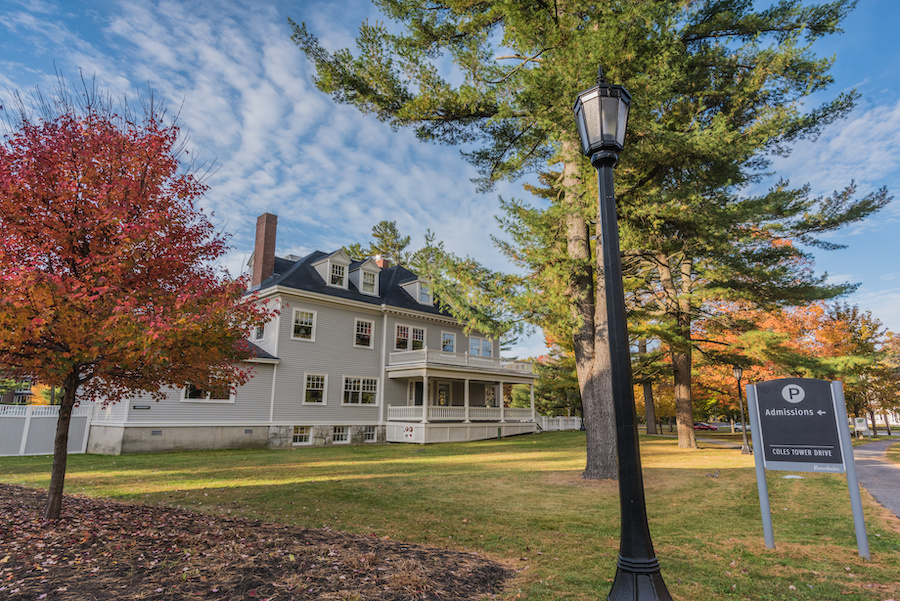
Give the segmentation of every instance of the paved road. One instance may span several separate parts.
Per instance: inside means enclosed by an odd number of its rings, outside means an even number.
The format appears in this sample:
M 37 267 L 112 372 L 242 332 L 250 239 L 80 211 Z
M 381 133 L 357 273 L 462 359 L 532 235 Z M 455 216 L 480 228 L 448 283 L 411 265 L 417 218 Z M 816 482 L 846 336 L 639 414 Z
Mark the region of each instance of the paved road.
M 894 438 L 876 441 L 854 448 L 854 456 L 859 482 L 879 503 L 900 517 L 900 465 L 891 462 L 886 459 L 884 453 L 887 448 L 898 441 Z

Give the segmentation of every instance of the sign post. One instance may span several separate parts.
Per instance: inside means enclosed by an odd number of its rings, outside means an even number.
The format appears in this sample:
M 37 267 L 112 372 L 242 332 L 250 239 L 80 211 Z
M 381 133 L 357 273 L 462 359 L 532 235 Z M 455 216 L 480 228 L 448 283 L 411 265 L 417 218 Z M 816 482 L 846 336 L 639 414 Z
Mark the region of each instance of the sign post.
M 766 546 L 774 549 L 774 539 L 765 470 L 847 473 L 848 483 L 859 552 L 862 557 L 870 558 L 867 536 L 865 530 L 859 486 L 857 479 L 844 397 L 841 383 L 810 379 L 790 378 L 758 383 L 747 387 L 747 393 L 755 450 L 756 471 Z

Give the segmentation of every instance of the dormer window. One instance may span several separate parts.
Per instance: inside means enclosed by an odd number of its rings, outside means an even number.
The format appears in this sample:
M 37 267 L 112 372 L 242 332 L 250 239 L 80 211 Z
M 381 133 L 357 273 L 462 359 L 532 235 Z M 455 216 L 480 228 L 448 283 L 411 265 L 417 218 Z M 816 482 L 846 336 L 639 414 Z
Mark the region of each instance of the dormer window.
M 348 289 L 350 259 L 343 250 L 339 250 L 329 255 L 324 257 L 312 264 L 327 286 Z
M 331 263 L 330 285 L 345 288 L 347 287 L 346 282 L 346 267 L 342 265 Z
M 423 304 L 429 305 L 433 304 L 430 286 L 424 282 L 419 282 L 418 295 L 418 303 Z
M 361 291 L 366 294 L 377 295 L 376 280 L 376 274 L 371 272 L 362 272 L 362 280 Z
M 375 260 L 370 257 L 360 263 L 351 264 L 349 268 L 349 283 L 360 293 L 369 296 L 377 296 L 380 294 L 379 287 L 379 276 L 381 269 Z

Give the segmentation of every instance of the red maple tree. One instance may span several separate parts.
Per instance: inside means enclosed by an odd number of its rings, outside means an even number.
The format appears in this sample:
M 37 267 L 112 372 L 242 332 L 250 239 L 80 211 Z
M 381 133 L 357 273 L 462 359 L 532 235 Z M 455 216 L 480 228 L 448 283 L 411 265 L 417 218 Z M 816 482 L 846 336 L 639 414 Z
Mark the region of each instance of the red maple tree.
M 196 177 L 181 171 L 177 123 L 164 123 L 165 115 L 151 108 L 140 120 L 115 114 L 109 104 L 84 102 L 83 107 L 65 103 L 56 115 L 39 119 L 19 118 L 0 143 L 0 372 L 9 377 L 28 377 L 63 389 L 45 519 L 59 519 L 65 473 L 69 421 L 74 407 L 81 401 L 116 402 L 131 394 L 148 392 L 160 398 L 160 387 L 190 383 L 203 387 L 231 387 L 244 383 L 252 375 L 241 361 L 249 351 L 239 341 L 268 317 L 265 308 L 243 298 L 244 285 L 211 265 L 227 251 L 226 239 L 195 204 L 206 188 Z

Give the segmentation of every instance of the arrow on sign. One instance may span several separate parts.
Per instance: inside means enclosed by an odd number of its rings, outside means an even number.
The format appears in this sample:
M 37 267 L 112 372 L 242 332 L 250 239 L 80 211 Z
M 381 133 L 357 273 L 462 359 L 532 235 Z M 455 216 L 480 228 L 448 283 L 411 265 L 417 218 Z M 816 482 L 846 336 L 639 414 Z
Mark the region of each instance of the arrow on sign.
M 820 410 L 817 413 L 820 415 L 826 415 L 827 413 L 826 411 Z

